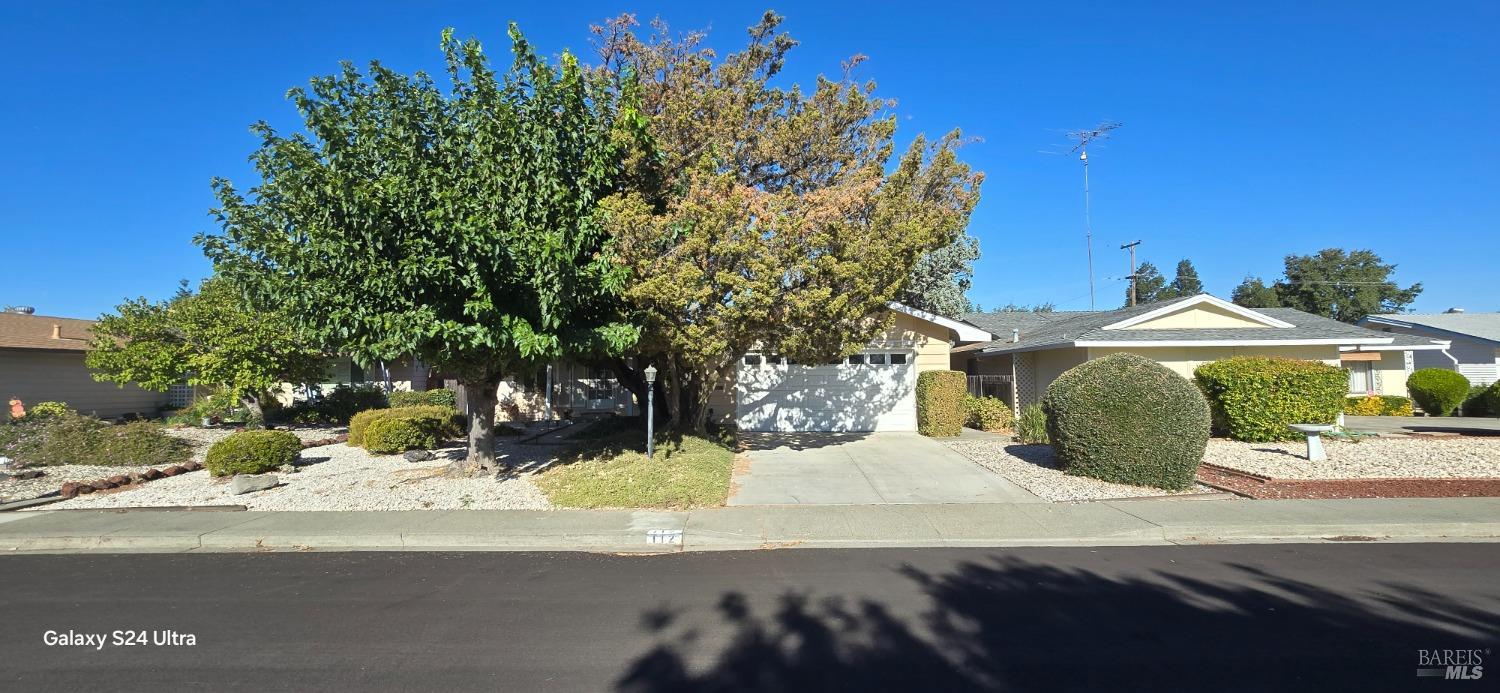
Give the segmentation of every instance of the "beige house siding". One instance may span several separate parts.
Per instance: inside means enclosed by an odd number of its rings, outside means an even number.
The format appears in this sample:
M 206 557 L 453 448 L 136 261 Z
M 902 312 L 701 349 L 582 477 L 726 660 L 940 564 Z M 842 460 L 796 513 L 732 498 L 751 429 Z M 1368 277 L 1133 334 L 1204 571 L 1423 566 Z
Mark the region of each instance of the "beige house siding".
M 1265 328 L 1267 325 L 1212 304 L 1199 304 L 1123 329 L 1246 328 Z
M 154 415 L 167 405 L 168 394 L 148 391 L 133 385 L 119 386 L 113 383 L 94 381 L 84 363 L 83 351 L 0 350 L 0 397 L 19 399 L 28 406 L 44 401 L 61 401 L 78 412 L 108 418 L 131 414 Z
M 896 312 L 892 325 L 882 334 L 878 336 L 867 345 L 866 350 L 878 350 L 910 348 L 914 351 L 914 365 L 917 373 L 935 370 L 947 370 L 951 369 L 950 356 L 949 329 L 904 313 Z
M 1408 373 L 1406 369 L 1406 352 L 1398 351 L 1384 351 L 1381 360 L 1376 365 L 1376 376 L 1379 394 L 1384 395 L 1407 396 L 1407 390 L 1406 385 Z

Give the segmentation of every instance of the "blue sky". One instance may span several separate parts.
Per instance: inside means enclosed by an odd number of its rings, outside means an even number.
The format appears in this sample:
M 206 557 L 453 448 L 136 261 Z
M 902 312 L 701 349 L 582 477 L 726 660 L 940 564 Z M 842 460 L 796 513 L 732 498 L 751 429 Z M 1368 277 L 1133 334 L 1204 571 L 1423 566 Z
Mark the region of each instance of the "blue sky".
M 962 156 L 988 176 L 970 230 L 983 244 L 971 298 L 984 306 L 1051 301 L 1063 309 L 1088 309 L 1079 164 L 1065 152 L 1065 131 L 1109 120 L 1125 123 L 1114 139 L 1091 153 L 1097 297 L 1101 309 L 1120 304 L 1127 264 L 1119 244 L 1142 239 L 1141 256 L 1168 271 L 1182 256 L 1194 260 L 1210 292 L 1225 296 L 1245 275 L 1279 276 L 1282 256 L 1333 246 L 1370 248 L 1399 265 L 1397 280 L 1425 284 L 1417 310 L 1500 310 L 1495 280 L 1500 252 L 1500 150 L 1492 121 L 1500 108 L 1499 2 L 1016 3 L 863 3 L 774 4 L 801 45 L 793 54 L 787 75 L 805 84 L 856 52 L 870 56 L 859 72 L 899 102 L 900 138 L 958 128 L 979 139 Z M 286 130 L 298 123 L 285 89 L 334 70 L 339 60 L 380 60 L 398 69 L 439 71 L 438 34 L 445 25 L 482 39 L 493 56 L 505 56 L 504 22 L 514 19 L 543 51 L 589 50 L 587 25 L 623 11 L 665 18 L 678 29 L 710 28 L 713 46 L 735 49 L 765 3 L 381 3 L 7 3 L 0 11 L 0 59 L 8 70 L 0 121 L 0 258 L 5 259 L 0 304 L 35 305 L 42 314 L 93 317 L 128 296 L 166 297 L 181 278 L 200 279 L 211 270 L 190 238 L 212 228 L 209 178 L 222 175 L 247 188 L 254 182 L 245 160 L 256 143 L 246 127 L 260 118 Z

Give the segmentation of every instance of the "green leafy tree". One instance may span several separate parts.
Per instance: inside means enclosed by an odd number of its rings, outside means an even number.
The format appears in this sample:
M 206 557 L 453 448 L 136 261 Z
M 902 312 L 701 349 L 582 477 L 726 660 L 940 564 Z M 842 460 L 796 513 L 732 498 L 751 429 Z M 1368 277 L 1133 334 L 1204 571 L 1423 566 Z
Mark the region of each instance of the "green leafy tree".
M 1282 305 L 1352 324 L 1373 313 L 1392 313 L 1404 311 L 1423 290 L 1420 283 L 1403 288 L 1390 278 L 1397 265 L 1384 263 L 1378 255 L 1369 250 L 1348 251 L 1330 247 L 1310 256 L 1289 255 L 1285 259 L 1284 277 L 1273 286 Z
M 221 277 L 206 280 L 195 295 L 185 284 L 171 300 L 152 303 L 143 298 L 126 301 L 112 313 L 101 316 L 95 325 L 85 362 L 96 380 L 135 384 L 147 390 L 163 391 L 178 383 L 216 387 L 234 394 L 251 412 L 255 421 L 264 421 L 261 404 L 268 391 L 282 383 L 317 382 L 324 373 L 324 357 L 283 312 L 254 308 L 239 288 Z
M 1174 278 L 1168 288 L 1172 297 L 1186 297 L 1193 296 L 1203 293 L 1203 285 L 1193 264 L 1187 259 L 1181 259 L 1177 265 Z
M 898 301 L 906 305 L 950 317 L 957 317 L 973 308 L 965 295 L 972 284 L 973 264 L 980 256 L 978 239 L 964 234 L 948 245 L 928 253 L 921 258 L 913 270 L 907 286 L 898 297 Z
M 604 204 L 620 260 L 632 277 L 625 290 L 626 305 L 643 327 L 638 362 L 612 361 L 624 384 L 639 394 L 644 390 L 635 368 L 648 362 L 659 367 L 671 423 L 683 428 L 704 429 L 709 394 L 732 373 L 737 357 L 752 349 L 779 353 L 804 363 L 826 362 L 857 349 L 885 327 L 887 303 L 902 297 L 921 258 L 958 242 L 977 199 L 981 176 L 956 159 L 957 132 L 931 142 L 920 135 L 891 168 L 896 120 L 890 102 L 873 96 L 874 84 L 853 81 L 851 60 L 840 78 L 819 77 L 811 88 L 774 86 L 795 41 L 777 30 L 782 18 L 768 12 L 749 32 L 749 45 L 720 59 L 704 45 L 701 32 L 676 37 L 659 21 L 645 38 L 636 36 L 634 18 L 626 15 L 597 28 L 604 67 L 624 92 L 638 87 L 653 146 L 627 159 L 627 190 Z
M 1260 308 L 1281 307 L 1280 299 L 1274 287 L 1266 285 L 1260 277 L 1246 277 L 1234 290 L 1231 297 L 1232 302 L 1243 307 L 1254 308 Z
M 1134 282 L 1135 299 L 1137 304 L 1144 304 L 1167 298 L 1163 295 L 1167 290 L 1167 283 L 1153 263 L 1149 262 L 1143 262 L 1137 267 Z M 1125 290 L 1125 304 L 1129 306 L 1132 288 L 1128 285 Z
M 1056 311 L 1056 305 L 1050 301 L 1032 305 L 1023 305 L 1012 302 L 995 310 L 997 312 L 1021 312 L 1044 313 L 1051 313 Z M 976 308 L 976 312 L 979 312 Z
M 373 62 L 365 75 L 351 65 L 289 93 L 304 121 L 306 135 L 280 136 L 263 123 L 255 127 L 263 142 L 252 158 L 262 181 L 245 196 L 223 179 L 215 182 L 222 233 L 198 239 L 218 267 L 297 319 L 317 338 L 364 363 L 410 355 L 458 377 L 469 401 L 468 470 L 493 471 L 496 390 L 504 375 L 575 353 L 617 353 L 633 342 L 637 331 L 619 318 L 615 294 L 626 275 L 609 257 L 606 232 L 595 219 L 597 204 L 619 179 L 621 147 L 630 142 L 640 114 L 566 52 L 555 67 L 538 56 L 512 24 L 513 62 L 507 73 L 496 74 L 476 40 L 458 41 L 448 29 L 440 41 L 452 87 L 442 90 L 424 73 L 405 75 Z

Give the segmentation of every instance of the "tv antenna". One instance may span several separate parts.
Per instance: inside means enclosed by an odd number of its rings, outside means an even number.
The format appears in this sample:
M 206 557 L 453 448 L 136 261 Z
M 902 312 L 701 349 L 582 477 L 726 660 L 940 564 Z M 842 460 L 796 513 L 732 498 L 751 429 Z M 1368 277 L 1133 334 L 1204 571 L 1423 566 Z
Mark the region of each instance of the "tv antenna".
M 1092 265 L 1092 247 L 1088 163 L 1089 165 L 1087 150 L 1091 143 L 1108 138 L 1111 132 L 1121 127 L 1123 123 L 1113 122 L 1104 122 L 1092 129 L 1067 132 L 1069 138 L 1078 142 L 1069 152 L 1079 152 L 1084 172 L 1084 188 L 1086 243 L 1090 293 L 1090 310 L 1095 309 L 1094 286 L 1094 275 Z

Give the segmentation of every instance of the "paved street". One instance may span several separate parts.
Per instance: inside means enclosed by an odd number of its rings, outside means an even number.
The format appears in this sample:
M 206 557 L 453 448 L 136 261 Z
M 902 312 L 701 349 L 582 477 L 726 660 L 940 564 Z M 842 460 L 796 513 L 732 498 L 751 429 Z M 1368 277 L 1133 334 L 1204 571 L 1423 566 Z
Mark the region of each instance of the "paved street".
M 913 433 L 803 433 L 750 433 L 742 435 L 749 448 L 746 467 L 736 469 L 729 505 L 765 505 L 798 504 L 827 505 L 866 504 L 1022 503 L 1043 501 L 1011 481 L 988 471 L 935 440 Z
M 1473 683 L 1416 680 L 1418 648 L 1491 649 L 1500 641 L 1500 550 L 1477 543 L 986 549 L 799 550 L 628 557 L 577 553 L 352 553 L 48 555 L 0 557 L 0 688 L 12 690 L 118 689 L 298 690 L 776 690 L 1154 689 L 1163 690 L 1409 689 Z M 115 630 L 175 631 L 195 636 L 195 646 L 116 646 Z M 106 634 L 104 647 L 44 645 L 47 630 Z

